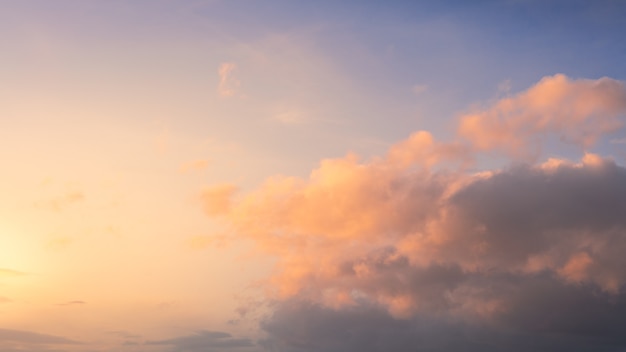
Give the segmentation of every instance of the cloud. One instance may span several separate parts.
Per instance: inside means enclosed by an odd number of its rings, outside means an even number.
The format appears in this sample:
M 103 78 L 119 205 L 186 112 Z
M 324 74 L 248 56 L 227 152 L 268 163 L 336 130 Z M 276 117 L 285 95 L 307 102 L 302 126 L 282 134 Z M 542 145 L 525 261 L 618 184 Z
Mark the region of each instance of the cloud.
M 71 306 L 82 305 L 86 304 L 86 302 L 78 300 L 73 300 L 75 301 L 70 301 L 62 303 L 57 304 L 57 305 L 62 306 Z
M 135 334 L 132 333 L 127 331 L 121 330 L 116 330 L 112 331 L 108 331 L 105 333 L 112 335 L 127 339 L 134 339 L 141 338 L 141 335 Z
M 486 352 L 511 351 L 596 351 L 613 352 L 622 351 L 626 340 L 620 330 L 624 325 L 625 302 L 613 303 L 595 297 L 592 291 L 578 289 L 572 297 L 572 290 L 553 280 L 548 285 L 539 279 L 519 294 L 513 293 L 521 310 L 529 305 L 536 308 L 529 311 L 515 310 L 515 316 L 503 315 L 498 321 L 476 324 L 435 315 L 422 315 L 409 319 L 397 319 L 375 305 L 363 304 L 350 308 L 338 310 L 305 301 L 284 301 L 274 306 L 274 313 L 260 324 L 268 336 L 259 343 L 270 351 L 301 352 L 323 352 L 346 351 L 373 352 L 395 351 L 402 352 L 422 351 L 445 352 L 449 351 Z M 523 328 L 509 323 L 508 319 L 515 319 L 526 324 L 538 324 Z M 577 304 L 589 304 L 579 311 L 568 308 Z M 585 320 L 585 316 L 589 316 L 592 320 Z
M 223 98 L 227 98 L 235 96 L 240 86 L 240 82 L 234 75 L 237 68 L 236 64 L 231 62 L 226 62 L 221 64 L 218 70 L 219 80 L 218 88 L 218 92 L 219 96 Z
M 311 121 L 302 110 L 297 108 L 282 108 L 270 118 L 275 121 L 285 124 L 299 124 Z
M 201 198 L 203 202 L 205 212 L 209 215 L 217 215 L 226 213 L 230 210 L 231 198 L 237 190 L 236 186 L 229 184 L 222 184 L 224 185 L 213 186 L 204 189 L 201 194 Z
M 65 194 L 61 196 L 55 197 L 51 199 L 46 201 L 36 202 L 34 207 L 56 211 L 60 211 L 75 204 L 83 202 L 85 200 L 85 196 L 83 192 L 79 191 L 72 191 Z
M 579 163 L 551 161 L 545 164 L 520 166 L 486 174 L 470 175 L 445 171 L 432 172 L 426 167 L 437 152 L 422 158 L 422 168 L 416 170 L 408 157 L 398 157 L 393 148 L 410 148 L 414 145 L 401 143 L 392 148 L 387 159 L 361 164 L 353 157 L 324 161 L 308 180 L 292 178 L 273 178 L 259 190 L 235 202 L 224 215 L 240 235 L 256 242 L 259 249 L 279 258 L 277 272 L 272 279 L 278 297 L 305 296 L 332 306 L 345 306 L 355 303 L 355 293 L 385 306 L 395 317 L 409 316 L 421 310 L 438 309 L 442 295 L 454 288 L 465 272 L 498 271 L 509 273 L 533 273 L 549 271 L 566 281 L 595 284 L 602 290 L 618 294 L 626 282 L 626 263 L 620 254 L 626 247 L 626 221 L 623 216 L 626 206 L 626 170 L 610 160 L 588 155 Z M 497 307 L 497 301 L 467 303 L 477 313 Z M 435 278 L 445 281 L 427 281 Z
M 0 268 L 0 277 L 4 277 L 21 276 L 27 275 L 26 273 L 10 269 L 4 268 Z
M 244 338 L 234 338 L 231 334 L 217 331 L 209 331 L 203 330 L 191 335 L 183 336 L 169 339 L 154 341 L 148 341 L 147 345 L 166 345 L 173 346 L 174 351 L 187 352 L 197 352 L 214 351 L 247 349 L 254 346 L 251 340 Z
M 202 171 L 206 169 L 210 163 L 206 160 L 200 159 L 196 160 L 195 160 L 182 164 L 180 168 L 180 172 L 183 173 L 189 173 L 195 171 Z
M 526 156 L 537 152 L 541 140 L 548 134 L 554 134 L 563 141 L 579 145 L 586 148 L 595 143 L 601 135 L 615 131 L 624 125 L 623 117 L 626 112 L 626 89 L 622 82 L 605 77 L 597 80 L 571 79 L 561 74 L 545 77 L 540 82 L 524 92 L 500 100 L 489 106 L 474 111 L 461 116 L 458 131 L 460 135 L 468 140 L 479 150 L 500 150 L 511 156 Z
M 74 239 L 70 237 L 57 237 L 47 242 L 45 247 L 48 249 L 55 250 L 60 250 L 66 248 L 71 245 L 74 241 Z
M 38 333 L 34 332 L 18 330 L 2 329 L 0 327 L 0 342 L 4 343 L 7 342 L 21 343 L 29 345 L 35 344 L 36 345 L 69 345 L 80 344 L 80 342 L 58 336 Z
M 615 144 L 626 144 L 626 138 L 620 138 L 618 139 L 614 139 L 610 140 L 610 143 Z
M 428 90 L 428 85 L 422 84 L 420 85 L 414 85 L 412 88 L 412 92 L 417 96 L 421 95 L 422 94 Z
M 279 351 L 410 351 L 421 345 L 424 350 L 511 351 L 540 350 L 594 350 L 617 351 L 626 345 L 621 333 L 626 325 L 626 216 L 626 169 L 610 159 L 586 152 L 579 161 L 552 158 L 542 163 L 520 163 L 516 156 L 546 132 L 560 133 L 568 141 L 578 141 L 584 145 L 617 126 L 622 108 L 622 84 L 607 78 L 595 81 L 570 79 L 559 75 L 545 78 L 526 92 L 498 102 L 493 109 L 460 119 L 461 130 L 473 144 L 462 141 L 442 142 L 423 130 L 393 145 L 384 156 L 361 161 L 354 153 L 341 158 L 322 160 L 307 178 L 274 176 L 254 191 L 236 197 L 233 186 L 218 186 L 204 194 L 206 213 L 220 219 L 239 238 L 251 241 L 259 252 L 275 257 L 275 272 L 266 280 L 264 293 L 272 311 L 260 327 L 268 334 L 263 346 Z M 512 165 L 480 172 L 471 171 L 481 149 L 504 148 L 514 156 Z M 514 136 L 513 140 L 489 139 L 496 125 Z M 471 127 L 484 126 L 485 142 L 472 129 L 462 130 L 469 118 Z

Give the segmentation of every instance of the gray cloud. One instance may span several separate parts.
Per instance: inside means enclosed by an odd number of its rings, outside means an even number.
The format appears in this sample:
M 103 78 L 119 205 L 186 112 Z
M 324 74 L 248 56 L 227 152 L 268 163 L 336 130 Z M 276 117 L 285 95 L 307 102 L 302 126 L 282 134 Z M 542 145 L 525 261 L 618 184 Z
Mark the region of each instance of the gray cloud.
M 80 344 L 80 342 L 63 337 L 27 331 L 6 329 L 0 329 L 0 342 L 15 342 L 28 344 L 57 345 L 67 345 Z
M 566 286 L 561 282 L 544 278 L 536 278 L 524 283 L 517 282 L 524 287 L 511 301 L 519 301 L 517 308 L 491 321 L 471 321 L 455 319 L 445 315 L 423 314 L 407 319 L 396 319 L 385 310 L 374 305 L 364 304 L 350 308 L 334 309 L 303 301 L 284 301 L 277 304 L 273 314 L 264 321 L 261 326 L 268 336 L 260 345 L 271 351 L 292 352 L 331 352 L 348 351 L 371 352 L 394 351 L 403 352 L 426 351 L 486 351 L 601 351 L 612 352 L 623 351 L 626 341 L 622 333 L 625 323 L 626 301 L 623 296 L 617 301 L 610 302 L 594 295 L 594 291 L 587 288 Z M 586 304 L 578 310 L 571 304 Z
M 626 280 L 626 260 L 622 254 L 626 247 L 626 169 L 608 160 L 603 160 L 594 165 L 564 165 L 548 170 L 536 167 L 518 167 L 501 172 L 487 179 L 475 182 L 458 192 L 450 201 L 450 215 L 444 228 L 454 239 L 445 246 L 447 257 L 458 262 L 475 264 L 484 269 L 505 270 L 550 270 L 573 282 L 594 282 L 609 291 L 620 292 Z M 581 263 L 576 268 L 577 257 Z
M 117 336 L 122 338 L 131 339 L 141 338 L 141 335 L 135 334 L 132 333 L 127 331 L 121 330 L 116 330 L 114 331 L 108 331 L 105 333 L 112 335 Z
M 234 338 L 231 334 L 224 332 L 203 330 L 191 335 L 183 336 L 169 339 L 154 341 L 149 341 L 145 344 L 152 345 L 167 345 L 172 346 L 173 351 L 188 352 L 224 351 L 223 350 L 235 351 L 242 348 L 246 349 L 246 350 L 254 345 L 250 339 L 244 338 Z
M 610 160 L 589 156 L 581 163 L 562 162 L 539 165 L 519 165 L 465 182 L 450 197 L 441 198 L 435 195 L 428 198 L 435 208 L 424 212 L 422 204 L 417 204 L 416 217 L 411 218 L 413 202 L 407 200 L 399 204 L 396 227 L 398 240 L 360 253 L 337 251 L 325 272 L 312 272 L 298 280 L 302 288 L 296 295 L 275 301 L 272 314 L 260 325 L 267 336 L 261 343 L 267 350 L 284 352 L 311 351 L 567 351 L 625 351 L 626 343 L 623 332 L 626 327 L 626 184 L 626 169 Z M 433 188 L 422 182 L 413 194 L 422 199 L 420 189 L 442 189 L 438 180 Z M 347 293 L 349 298 L 328 300 L 336 292 Z

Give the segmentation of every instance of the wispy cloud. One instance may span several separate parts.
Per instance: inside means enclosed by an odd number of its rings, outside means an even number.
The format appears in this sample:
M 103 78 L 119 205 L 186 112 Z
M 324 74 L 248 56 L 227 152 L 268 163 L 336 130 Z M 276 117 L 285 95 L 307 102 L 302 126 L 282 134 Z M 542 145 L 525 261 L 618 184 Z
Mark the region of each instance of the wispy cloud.
M 225 184 L 221 185 L 208 187 L 203 190 L 201 194 L 201 198 L 203 202 L 205 212 L 210 215 L 217 215 L 225 213 L 230 210 L 231 202 L 231 198 L 238 189 L 235 185 L 229 184 Z
M 70 301 L 62 303 L 56 304 L 59 306 L 70 306 L 85 305 L 86 303 L 85 301 L 77 300 L 73 300 L 75 301 Z
M 22 276 L 27 275 L 27 273 L 11 269 L 4 268 L 0 268 L 0 277 Z
M 75 204 L 83 202 L 85 199 L 85 194 L 81 191 L 71 191 L 63 195 L 55 197 L 51 199 L 37 202 L 33 205 L 38 208 L 47 209 L 56 211 L 60 211 Z
M 181 165 L 179 169 L 181 173 L 187 173 L 206 170 L 209 164 L 209 161 L 204 159 L 198 159 L 196 160 L 190 161 L 185 163 Z
M 417 96 L 421 95 L 426 92 L 429 88 L 429 86 L 425 84 L 417 84 L 419 85 L 414 85 L 412 88 L 412 92 Z
M 615 144 L 626 144 L 626 138 L 617 138 L 619 139 L 614 139 L 610 140 L 610 143 Z
M 60 250 L 66 248 L 71 245 L 74 241 L 74 239 L 70 237 L 57 237 L 47 242 L 46 247 L 47 249 L 56 250 Z
M 241 84 L 239 80 L 235 75 L 237 67 L 235 63 L 230 62 L 226 62 L 221 64 L 218 70 L 219 80 L 218 89 L 218 93 L 220 97 L 227 98 L 235 96 L 237 94 Z
M 173 347 L 173 351 L 198 352 L 210 350 L 228 350 L 253 347 L 254 345 L 250 339 L 244 338 L 234 338 L 230 333 L 215 331 L 207 331 L 205 330 L 196 332 L 195 334 L 168 339 L 153 341 L 149 341 L 145 344 L 152 345 L 168 345 Z
M 38 333 L 29 331 L 4 329 L 0 329 L 0 342 L 10 342 L 23 343 L 29 345 L 69 345 L 80 344 L 80 342 L 63 337 L 52 335 Z

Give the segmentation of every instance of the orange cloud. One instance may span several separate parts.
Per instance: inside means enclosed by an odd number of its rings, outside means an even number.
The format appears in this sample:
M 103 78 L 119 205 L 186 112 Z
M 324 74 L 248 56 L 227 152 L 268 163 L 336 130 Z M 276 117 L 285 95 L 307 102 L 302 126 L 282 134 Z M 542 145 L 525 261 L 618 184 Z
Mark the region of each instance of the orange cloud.
M 201 194 L 201 198 L 203 202 L 205 212 L 209 215 L 218 215 L 226 213 L 230 210 L 231 198 L 237 190 L 237 186 L 227 184 L 205 188 Z
M 367 303 L 382 307 L 397 319 L 412 317 L 421 312 L 487 317 L 512 310 L 510 288 L 530 289 L 540 273 L 550 273 L 553 286 L 581 282 L 597 285 L 606 292 L 617 293 L 626 282 L 626 261 L 621 253 L 626 250 L 626 221 L 620 209 L 626 209 L 626 171 L 611 160 L 587 152 L 579 163 L 555 159 L 536 165 L 523 165 L 476 173 L 467 172 L 477 149 L 503 148 L 513 154 L 521 153 L 538 133 L 557 132 L 575 140 L 576 135 L 597 136 L 618 126 L 617 112 L 621 111 L 621 85 L 611 79 L 573 81 L 559 75 L 546 78 L 526 92 L 498 103 L 495 109 L 462 119 L 460 128 L 475 145 L 439 142 L 429 132 L 419 131 L 391 147 L 384 157 L 362 160 L 354 154 L 335 159 L 325 159 L 305 178 L 272 176 L 258 189 L 233 200 L 235 186 L 223 185 L 205 190 L 203 197 L 206 214 L 219 217 L 237 237 L 251 240 L 259 251 L 276 257 L 276 271 L 267 282 L 270 294 L 282 301 L 298 298 L 336 309 Z M 500 128 L 509 135 L 508 139 L 488 139 Z M 555 106 L 565 102 L 573 104 L 569 107 Z M 473 140 L 482 132 L 486 139 Z
M 46 201 L 37 202 L 33 205 L 38 208 L 42 208 L 56 211 L 60 211 L 70 206 L 84 201 L 85 197 L 84 193 L 80 191 L 72 191 L 74 192 L 69 192 L 64 195 L 56 197 Z
M 559 274 L 568 280 L 575 282 L 580 282 L 588 278 L 588 271 L 590 267 L 593 262 L 592 258 L 585 252 L 581 252 L 573 255 L 571 257 L 562 269 L 558 270 Z
M 74 239 L 70 237 L 56 237 L 58 238 L 54 238 L 47 242 L 46 247 L 47 249 L 56 250 L 60 250 L 65 248 L 71 245 L 74 241 Z
M 626 90 L 623 83 L 606 77 L 597 80 L 571 79 L 561 74 L 545 77 L 541 81 L 526 91 L 500 100 L 488 107 L 461 116 L 458 130 L 459 135 L 467 139 L 479 150 L 500 150 L 509 155 L 518 157 L 536 153 L 539 146 L 538 141 L 550 132 L 564 141 L 586 147 L 595 143 L 601 135 L 614 131 L 623 126 L 623 122 L 620 118 L 626 113 Z
M 206 160 L 198 159 L 199 160 L 195 160 L 182 164 L 180 168 L 180 172 L 183 173 L 188 173 L 194 171 L 202 171 L 206 169 L 210 163 Z

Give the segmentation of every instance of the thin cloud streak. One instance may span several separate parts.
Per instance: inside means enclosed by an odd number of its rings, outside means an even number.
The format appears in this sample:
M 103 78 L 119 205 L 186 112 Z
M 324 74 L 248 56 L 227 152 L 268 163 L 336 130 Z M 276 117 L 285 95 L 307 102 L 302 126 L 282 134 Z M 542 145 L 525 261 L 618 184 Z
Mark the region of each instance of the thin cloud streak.
M 218 70 L 219 80 L 218 88 L 218 92 L 219 96 L 223 98 L 227 98 L 234 97 L 238 92 L 240 86 L 240 82 L 235 76 L 235 72 L 237 68 L 236 64 L 231 62 L 227 62 L 221 64 Z

